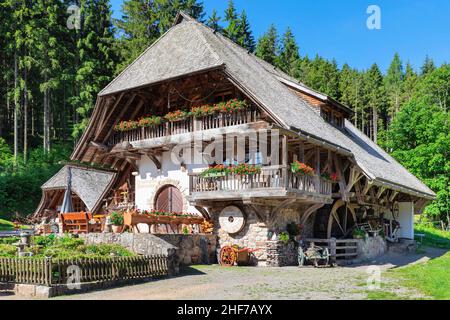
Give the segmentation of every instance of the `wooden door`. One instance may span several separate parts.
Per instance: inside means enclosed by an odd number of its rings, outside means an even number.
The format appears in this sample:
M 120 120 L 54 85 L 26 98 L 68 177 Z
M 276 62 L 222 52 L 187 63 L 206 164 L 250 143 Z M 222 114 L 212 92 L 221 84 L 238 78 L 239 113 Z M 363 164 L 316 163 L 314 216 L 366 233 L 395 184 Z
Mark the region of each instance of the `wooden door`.
M 177 213 L 181 213 L 183 210 L 183 197 L 180 191 L 176 187 L 169 185 L 162 188 L 157 195 L 155 204 L 155 208 L 160 211 L 170 212 Z

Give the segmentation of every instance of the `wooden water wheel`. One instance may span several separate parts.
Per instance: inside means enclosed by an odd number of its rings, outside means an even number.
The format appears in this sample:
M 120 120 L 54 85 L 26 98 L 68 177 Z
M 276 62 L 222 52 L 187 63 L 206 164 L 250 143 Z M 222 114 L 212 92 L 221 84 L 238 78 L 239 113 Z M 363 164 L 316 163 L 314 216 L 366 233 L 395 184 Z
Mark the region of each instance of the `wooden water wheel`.
M 220 251 L 220 265 L 223 266 L 234 266 L 236 262 L 237 258 L 237 254 L 236 249 L 230 246 L 224 246 Z
M 356 215 L 353 207 L 347 204 L 342 200 L 337 200 L 334 204 L 331 211 L 328 219 L 327 236 L 328 239 L 333 237 L 337 239 L 343 239 L 349 237 L 356 224 Z

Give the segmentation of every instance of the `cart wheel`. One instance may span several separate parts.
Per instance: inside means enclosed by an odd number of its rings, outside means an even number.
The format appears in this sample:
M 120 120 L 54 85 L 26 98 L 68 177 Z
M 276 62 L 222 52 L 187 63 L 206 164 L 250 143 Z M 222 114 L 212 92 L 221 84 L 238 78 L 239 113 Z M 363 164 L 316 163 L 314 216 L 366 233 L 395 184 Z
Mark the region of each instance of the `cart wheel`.
M 299 247 L 298 252 L 298 260 L 299 266 L 303 266 L 305 262 L 305 255 L 302 248 L 303 247 Z
M 224 246 L 220 251 L 220 265 L 223 266 L 234 266 L 235 263 L 237 258 L 237 253 L 236 255 L 235 249 L 230 246 Z

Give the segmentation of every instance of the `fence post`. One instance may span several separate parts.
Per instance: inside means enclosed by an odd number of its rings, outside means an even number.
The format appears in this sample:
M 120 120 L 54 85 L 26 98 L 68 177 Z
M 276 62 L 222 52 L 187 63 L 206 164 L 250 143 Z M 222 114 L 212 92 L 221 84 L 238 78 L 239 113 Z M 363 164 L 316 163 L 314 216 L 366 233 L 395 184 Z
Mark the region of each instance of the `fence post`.
M 336 263 L 337 259 L 336 258 L 336 238 L 330 238 L 330 248 L 331 262 L 332 264 Z
M 47 286 L 51 286 L 52 282 L 52 262 L 51 258 L 46 258 L 45 261 L 45 267 L 44 265 L 45 271 L 45 283 Z

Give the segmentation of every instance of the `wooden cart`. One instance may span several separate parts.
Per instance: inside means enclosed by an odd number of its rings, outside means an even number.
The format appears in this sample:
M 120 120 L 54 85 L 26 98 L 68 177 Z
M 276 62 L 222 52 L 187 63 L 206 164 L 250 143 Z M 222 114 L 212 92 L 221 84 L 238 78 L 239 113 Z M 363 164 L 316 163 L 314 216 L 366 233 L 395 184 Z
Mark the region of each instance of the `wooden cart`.
M 259 250 L 260 249 L 239 248 L 235 246 L 225 246 L 221 248 L 219 262 L 221 266 L 226 266 L 228 267 L 238 265 L 249 265 L 250 261 L 251 254 Z
M 319 267 L 319 262 L 321 262 L 325 265 L 329 265 L 330 255 L 328 248 L 324 248 L 317 246 L 312 242 L 311 242 L 310 246 L 306 249 L 299 245 L 298 252 L 298 260 L 299 266 L 304 266 L 307 261 L 311 261 L 315 267 Z

